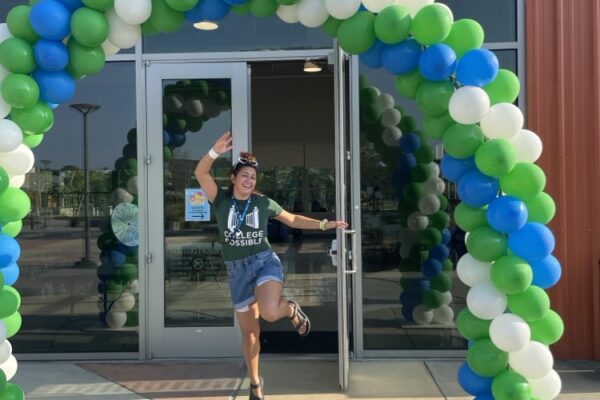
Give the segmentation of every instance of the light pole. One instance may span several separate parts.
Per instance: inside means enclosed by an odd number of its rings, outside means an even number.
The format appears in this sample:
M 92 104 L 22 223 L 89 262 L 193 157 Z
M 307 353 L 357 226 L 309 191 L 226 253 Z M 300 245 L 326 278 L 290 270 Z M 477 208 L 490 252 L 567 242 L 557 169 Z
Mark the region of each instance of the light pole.
M 90 259 L 90 230 L 89 205 L 89 183 L 88 160 L 87 120 L 87 116 L 101 107 L 93 104 L 77 103 L 79 104 L 71 104 L 70 107 L 80 112 L 83 116 L 83 158 L 84 180 L 84 207 L 85 229 L 85 256 L 80 263 L 81 266 L 95 266 L 96 264 Z

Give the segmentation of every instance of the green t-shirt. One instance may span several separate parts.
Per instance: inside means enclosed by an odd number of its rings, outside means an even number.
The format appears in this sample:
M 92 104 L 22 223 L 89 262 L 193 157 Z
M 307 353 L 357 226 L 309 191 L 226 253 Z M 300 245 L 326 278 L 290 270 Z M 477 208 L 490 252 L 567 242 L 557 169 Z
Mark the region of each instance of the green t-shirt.
M 235 229 L 239 218 L 246 208 L 247 200 L 238 200 L 234 202 L 229 191 L 218 188 L 217 195 L 213 203 L 214 211 L 217 221 L 224 260 L 234 260 L 243 258 L 260 252 L 269 249 L 270 245 L 267 238 L 267 226 L 269 218 L 279 215 L 284 210 L 280 205 L 266 196 L 259 194 L 252 194 L 250 198 L 250 204 L 247 208 L 245 217 L 237 231 Z

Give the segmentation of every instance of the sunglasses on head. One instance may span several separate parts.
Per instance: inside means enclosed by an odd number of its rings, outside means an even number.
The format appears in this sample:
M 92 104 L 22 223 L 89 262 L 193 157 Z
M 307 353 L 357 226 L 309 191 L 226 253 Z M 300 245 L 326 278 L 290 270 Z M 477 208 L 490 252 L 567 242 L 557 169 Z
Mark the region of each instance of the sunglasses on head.
M 257 168 L 259 164 L 256 160 L 251 160 L 247 158 L 239 157 L 241 158 L 238 158 L 237 164 L 248 165 Z

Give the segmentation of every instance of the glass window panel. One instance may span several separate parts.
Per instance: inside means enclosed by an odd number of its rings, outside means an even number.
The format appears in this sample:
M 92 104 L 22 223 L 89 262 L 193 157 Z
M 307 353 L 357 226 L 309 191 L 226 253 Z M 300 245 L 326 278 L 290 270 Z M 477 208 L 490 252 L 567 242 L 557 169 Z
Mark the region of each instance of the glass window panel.
M 119 236 L 126 246 L 111 233 L 115 229 L 110 217 L 122 202 L 132 202 L 135 211 L 136 198 L 135 135 L 129 133 L 136 123 L 134 62 L 107 63 L 102 72 L 78 82 L 77 93 L 70 103 L 61 105 L 55 111 L 55 125 L 35 151 L 36 162 L 23 187 L 32 200 L 32 211 L 24 221 L 22 233 L 17 237 L 23 250 L 19 263 L 21 274 L 15 285 L 22 295 L 23 326 L 18 335 L 11 339 L 16 352 L 138 352 L 138 320 L 137 293 L 138 261 L 136 245 Z M 101 107 L 87 115 L 87 130 L 84 129 L 82 114 L 68 105 L 83 102 Z M 83 138 L 87 135 L 89 191 L 85 190 L 85 176 Z M 119 214 L 135 227 L 137 220 L 133 214 Z M 125 165 L 123 154 L 131 159 Z
M 283 50 L 290 50 L 324 48 L 332 48 L 332 40 L 321 28 L 309 29 L 299 24 L 291 24 L 285 23 L 276 17 L 261 19 L 248 15 L 241 16 L 231 12 L 224 20 L 220 21 L 219 28 L 214 31 L 202 31 L 195 29 L 189 21 L 185 21 L 183 25 L 177 32 L 166 34 L 158 34 L 144 37 L 144 52 L 149 53 L 207 52 L 224 51 Z

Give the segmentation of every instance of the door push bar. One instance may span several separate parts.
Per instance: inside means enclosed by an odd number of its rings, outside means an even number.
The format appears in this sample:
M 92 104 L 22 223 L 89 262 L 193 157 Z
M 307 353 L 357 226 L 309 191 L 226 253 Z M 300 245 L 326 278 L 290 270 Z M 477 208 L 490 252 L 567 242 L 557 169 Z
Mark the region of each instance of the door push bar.
M 353 274 L 357 272 L 357 257 L 354 257 L 353 253 L 356 248 L 356 230 L 345 230 L 344 234 L 352 236 L 351 249 L 347 251 L 348 255 L 348 259 L 352 262 L 352 268 L 349 270 L 343 271 L 347 274 Z M 328 254 L 331 257 L 333 266 L 337 266 L 337 239 L 333 239 L 331 244 L 331 248 L 329 249 Z

